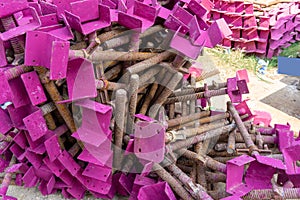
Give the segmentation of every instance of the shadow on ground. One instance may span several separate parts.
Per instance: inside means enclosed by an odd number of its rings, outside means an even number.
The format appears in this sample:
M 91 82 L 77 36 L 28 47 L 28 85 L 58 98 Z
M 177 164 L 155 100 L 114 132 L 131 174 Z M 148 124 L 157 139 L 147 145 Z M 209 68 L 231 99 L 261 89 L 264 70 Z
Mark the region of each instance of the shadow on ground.
M 275 108 L 289 115 L 297 118 L 300 119 L 300 90 L 297 89 L 298 79 L 297 77 L 293 77 L 287 76 L 280 80 L 280 81 L 288 85 L 281 89 L 262 99 L 261 102 L 262 102 Z

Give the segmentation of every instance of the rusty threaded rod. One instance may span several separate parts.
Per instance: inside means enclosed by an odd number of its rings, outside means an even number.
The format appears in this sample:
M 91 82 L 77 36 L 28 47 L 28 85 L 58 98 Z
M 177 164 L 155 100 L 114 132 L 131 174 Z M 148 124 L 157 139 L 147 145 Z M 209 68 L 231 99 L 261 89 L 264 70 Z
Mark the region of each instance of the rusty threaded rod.
M 70 111 L 67 106 L 66 104 L 57 104 L 56 102 L 62 101 L 63 99 L 58 90 L 54 82 L 49 80 L 49 79 L 46 75 L 47 70 L 45 68 L 41 67 L 35 67 L 35 70 L 38 72 L 40 79 L 44 86 L 50 96 L 50 97 L 55 104 L 60 114 L 66 123 L 66 124 L 72 133 L 74 133 L 76 130 L 76 126 L 73 118 Z
M 194 184 L 193 183 L 190 177 L 189 177 L 178 167 L 174 164 L 171 164 L 166 166 L 172 173 L 174 175 L 187 187 L 185 188 L 189 188 L 191 194 L 195 199 L 212 200 L 212 199 L 201 186 L 198 185 L 198 187 Z M 196 191 L 192 190 L 195 189 L 196 189 Z
M 179 181 L 178 181 L 163 168 L 163 167 L 156 163 L 154 163 L 153 168 L 154 172 L 162 179 L 167 182 L 170 186 L 175 192 L 178 196 L 184 200 L 192 200 L 194 199 L 184 188 Z
M 187 129 L 175 131 L 170 131 L 166 132 L 166 136 L 165 139 L 166 143 L 168 143 L 172 141 L 176 140 L 176 135 L 183 135 L 187 138 L 188 138 L 205 133 L 205 132 L 213 130 L 219 128 L 221 128 L 228 124 L 227 122 L 217 122 L 219 123 L 206 124 L 202 126 L 200 126 L 196 128 Z M 175 138 L 173 138 L 174 136 L 175 134 Z
M 56 108 L 56 107 L 54 103 L 53 102 L 49 102 L 49 103 L 43 105 L 39 107 L 41 110 L 43 114 L 44 115 L 48 114 L 57 109 Z
M 219 143 L 215 145 L 214 148 L 216 151 L 224 151 L 228 149 L 228 144 L 226 143 Z M 236 149 L 243 149 L 247 148 L 245 143 L 236 143 L 235 146 Z
M 132 76 L 131 74 L 129 89 L 128 91 L 129 95 L 128 99 L 129 99 L 128 107 L 127 124 L 127 134 L 133 134 L 134 128 L 134 123 L 136 110 L 137 104 L 138 91 L 139 83 L 139 75 L 135 74 L 133 74 Z
M 81 50 L 71 50 L 69 54 L 70 57 L 77 57 L 86 58 L 92 61 L 92 62 L 111 61 L 127 61 L 144 60 L 148 59 L 159 54 L 156 53 L 142 52 L 128 52 L 108 51 L 100 51 L 96 50 L 92 55 L 88 55 L 85 51 Z
M 5 76 L 7 80 L 11 80 L 20 76 L 20 75 L 33 70 L 33 67 L 29 66 L 19 65 L 21 66 L 17 66 L 9 69 L 5 71 L 4 72 Z
M 152 106 L 149 112 L 149 116 L 153 118 L 155 118 L 160 108 L 164 103 L 167 99 L 168 97 L 176 87 L 181 80 L 182 80 L 183 76 L 181 73 L 178 72 L 174 74 L 174 75 L 167 85 L 165 89 L 158 99 L 156 99 L 156 100 Z
M 96 80 L 96 88 L 99 90 L 110 90 L 112 91 L 120 89 L 126 89 L 127 87 L 127 85 L 122 83 L 112 82 L 101 79 L 100 80 Z
M 145 60 L 135 64 L 127 68 L 127 71 L 131 74 L 135 74 L 147 69 L 154 65 L 159 63 L 167 59 L 173 55 L 174 54 L 168 51 L 164 51 L 164 52 L 157 54 L 156 55 Z
M 122 147 L 124 131 L 125 117 L 126 113 L 127 93 L 124 89 L 120 89 L 116 91 L 115 113 L 114 111 L 115 116 L 114 135 L 115 148 L 114 151 L 114 166 L 118 169 L 121 165 L 122 158 L 121 160 Z
M 243 197 L 243 199 L 248 200 L 267 200 L 274 199 L 274 196 L 279 194 L 275 193 L 272 189 L 264 189 L 262 190 L 253 190 Z M 296 199 L 300 198 L 300 188 L 282 188 L 282 194 L 284 199 Z
M 236 146 L 234 145 L 236 144 L 235 137 L 236 133 L 236 129 L 234 130 L 233 131 L 229 133 L 227 147 L 227 149 L 226 149 L 229 154 L 233 154 L 235 151 Z
M 226 175 L 222 173 L 215 173 L 207 171 L 205 172 L 205 176 L 208 182 L 212 183 L 221 182 L 226 182 Z
M 86 50 L 90 55 L 96 48 L 98 46 L 102 43 L 109 40 L 122 33 L 125 30 L 118 29 L 114 29 L 116 30 L 112 30 L 108 32 L 105 32 L 95 38 L 89 45 Z
M 189 147 L 189 146 L 205 140 L 221 135 L 229 132 L 233 130 L 236 126 L 235 124 L 231 124 L 211 131 L 209 131 L 203 134 L 192 137 L 189 138 L 185 140 L 179 141 L 169 144 L 171 150 L 175 151 L 182 148 Z
M 165 104 L 168 104 L 177 102 L 181 102 L 191 100 L 196 100 L 202 98 L 208 98 L 216 96 L 219 96 L 227 94 L 227 89 L 220 89 L 218 90 L 212 90 L 205 92 L 201 92 L 193 94 L 186 95 L 173 97 L 168 98 L 165 102 Z
M 257 148 L 255 144 L 254 144 L 248 131 L 241 119 L 238 112 L 229 100 L 227 103 L 227 105 L 228 109 L 232 116 L 246 144 L 246 146 L 253 152 L 249 152 L 252 154 L 258 154 Z
M 230 114 L 226 112 L 225 113 L 221 113 L 219 114 L 206 117 L 201 118 L 198 120 L 193 121 L 185 124 L 181 124 L 177 126 L 171 127 L 174 129 L 180 129 L 180 128 L 189 126 L 193 125 L 197 122 L 202 125 L 203 124 L 212 123 L 217 121 L 226 119 L 230 117 Z
M 182 90 L 175 92 L 171 95 L 169 96 L 172 97 L 187 95 L 193 94 L 197 93 L 206 91 L 205 90 L 205 87 L 198 87 L 194 88 L 190 88 Z M 217 83 L 217 85 L 209 85 L 208 88 L 210 90 L 216 90 L 227 87 L 227 82 L 223 82 L 225 83 Z
M 180 155 L 182 155 L 190 159 L 194 159 L 193 160 L 202 162 L 204 165 L 204 166 L 217 171 L 224 173 L 226 173 L 226 165 L 220 162 L 219 162 L 208 156 L 205 156 L 199 155 L 194 152 L 185 149 L 181 149 L 176 152 Z
M 182 117 L 169 120 L 167 120 L 168 126 L 169 128 L 172 127 L 187 123 L 198 119 L 201 118 L 209 116 L 212 113 L 209 111 L 203 111 L 203 112 L 191 114 L 192 115 Z

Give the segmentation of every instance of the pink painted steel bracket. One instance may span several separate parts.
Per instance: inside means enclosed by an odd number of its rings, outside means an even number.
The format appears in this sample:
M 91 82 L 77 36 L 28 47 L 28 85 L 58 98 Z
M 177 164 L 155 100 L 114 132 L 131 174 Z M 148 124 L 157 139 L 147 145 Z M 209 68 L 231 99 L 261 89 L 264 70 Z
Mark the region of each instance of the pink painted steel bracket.
M 42 15 L 46 15 L 56 13 L 58 16 L 59 17 L 62 15 L 58 15 L 57 6 L 53 4 L 48 2 L 40 1 L 39 3 L 41 7 Z
M 280 160 L 264 156 L 256 155 L 255 156 L 256 160 L 250 163 L 245 176 L 245 181 L 248 186 L 255 190 L 256 189 L 272 189 L 272 185 L 271 178 L 272 180 L 274 174 L 279 170 L 285 170 L 286 168 L 283 162 Z
M 65 11 L 65 15 L 70 27 L 81 33 L 85 35 L 89 34 L 97 30 L 110 26 L 111 23 L 110 10 L 108 6 L 100 5 L 98 5 L 98 0 L 83 0 L 81 1 L 77 1 L 70 4 L 71 6 L 70 11 Z M 89 12 L 86 12 L 86 9 L 89 9 Z
M 0 67 L 4 67 L 8 64 L 7 61 L 6 54 L 5 50 L 4 43 L 1 39 L 0 42 Z
M 97 95 L 96 84 L 93 65 L 90 61 L 83 58 L 75 58 L 70 60 L 69 60 L 67 68 L 67 79 L 66 77 L 67 82 L 69 99 L 67 100 L 61 101 L 58 103 L 68 103 L 74 101 L 90 98 L 96 97 Z
M 171 40 L 170 47 L 178 51 L 184 55 L 190 58 L 195 59 L 199 56 L 203 48 L 203 46 L 193 45 L 190 40 L 183 37 L 179 31 L 180 30 L 180 26 L 178 29 Z
M 44 90 L 39 78 L 36 72 L 34 71 L 27 73 L 21 75 L 21 78 L 25 86 L 25 88 L 32 104 L 33 105 L 35 106 L 45 102 L 47 101 L 47 98 L 44 92 Z
M 60 16 L 64 15 L 65 10 L 66 11 L 70 11 L 71 9 L 71 5 L 69 5 L 73 2 L 79 1 L 77 0 L 52 0 L 53 5 L 57 6 L 56 7 L 58 17 L 62 17 Z
M 60 23 L 59 19 L 56 13 L 52 13 L 42 16 L 40 16 L 41 23 L 41 27 L 37 29 L 37 30 L 50 33 L 50 34 L 56 36 L 54 37 L 60 38 L 63 40 L 69 40 L 74 38 L 71 28 L 66 19 L 64 15 L 62 15 L 62 17 L 64 24 Z
M 133 8 L 133 13 L 127 12 L 127 13 L 123 11 L 119 11 L 118 16 L 118 23 L 130 29 L 137 30 L 135 31 L 143 32 L 153 25 L 155 21 L 158 12 L 157 8 L 148 5 L 138 1 L 134 1 Z M 127 6 L 126 10 L 130 9 Z
M 13 126 L 13 125 L 11 120 L 9 116 L 7 111 L 6 111 L 1 108 L 0 109 L 0 120 L 1 118 L 0 125 L 0 132 L 1 134 L 5 134 L 14 127 Z
M 25 126 L 28 130 L 30 136 L 33 142 L 37 140 L 48 133 L 48 128 L 45 120 L 43 116 L 43 114 L 41 110 L 39 110 L 29 115 L 23 119 Z
M 194 14 L 199 18 L 201 18 L 205 17 L 205 15 L 213 9 L 214 4 L 210 1 L 209 0 L 205 0 L 201 1 L 192 0 L 188 3 L 187 7 L 189 10 L 190 11 Z
M 190 29 L 189 24 L 193 17 L 194 16 L 177 4 L 173 7 L 172 13 L 169 15 L 164 24 L 165 27 L 175 31 L 178 31 L 183 34 L 187 34 L 189 30 Z
M 7 108 L 9 115 L 14 127 L 22 130 L 26 129 L 23 120 L 24 118 L 34 112 L 37 111 L 37 107 L 34 107 L 30 104 L 28 105 L 17 108 L 14 107 L 14 105 L 9 105 Z
M 15 108 L 18 108 L 28 104 L 30 101 L 27 93 L 26 92 L 24 85 L 20 77 L 15 78 L 10 76 L 10 73 L 7 73 L 6 70 L 11 68 L 4 68 L 6 69 L 0 71 L 0 80 L 1 78 L 0 87 L 0 104 L 6 103 L 7 102 L 11 102 L 13 103 Z M 24 66 L 16 66 L 15 69 L 19 70 Z
M 135 177 L 134 184 L 133 182 L 132 190 L 131 190 L 129 199 L 131 200 L 135 200 L 137 197 L 140 189 L 145 186 L 150 185 L 152 185 L 156 183 L 157 182 L 153 179 L 139 175 L 138 173 Z
M 246 164 L 248 164 L 254 161 L 255 161 L 255 159 L 251 157 L 246 155 L 242 155 L 242 156 L 237 157 L 228 161 L 227 161 L 226 165 L 227 169 L 226 178 L 226 192 L 235 196 L 236 196 L 240 197 L 246 194 L 252 190 L 247 184 L 243 183 L 244 169 Z
M 236 72 L 236 76 L 238 80 L 245 80 L 248 84 L 250 82 L 247 70 L 245 69 L 241 69 L 243 70 L 237 70 Z
M 90 144 L 86 143 L 84 144 L 85 146 L 85 148 L 78 157 L 78 159 L 84 161 L 96 164 L 96 165 L 100 165 L 105 166 L 112 167 L 112 159 L 113 153 L 111 149 L 111 143 L 112 145 L 111 139 L 111 135 L 109 136 L 110 140 L 108 139 L 102 143 L 99 147 L 96 147 Z
M 76 105 L 81 107 L 82 109 L 82 124 L 80 128 L 76 132 L 80 140 L 86 143 L 88 143 L 95 146 L 95 147 L 99 147 L 105 141 L 110 139 L 111 132 L 109 128 L 110 122 L 110 120 L 112 116 L 112 108 L 109 106 L 90 100 L 84 100 L 76 103 Z
M 134 152 L 137 157 L 144 160 L 151 161 L 159 163 L 160 162 L 164 159 L 165 147 L 164 136 L 165 138 L 165 127 L 159 123 L 157 122 L 156 122 L 138 121 L 135 126 L 134 143 Z
M 2 6 L 0 6 L 0 18 L 4 18 L 5 17 L 10 16 L 17 12 L 22 12 L 22 17 L 25 18 L 31 18 L 30 23 L 23 24 L 16 27 L 8 30 L 2 33 L 0 33 L 0 40 L 5 41 L 9 40 L 13 38 L 24 34 L 29 31 L 34 30 L 39 27 L 41 26 L 41 24 L 40 20 L 36 11 L 33 7 L 28 7 L 28 5 L 27 1 L 21 0 L 23 1 L 17 1 L 15 0 L 10 3 L 6 3 L 8 2 L 3 0 L 0 2 Z M 17 22 L 18 24 L 18 19 Z
M 253 123 L 257 125 L 262 125 L 267 127 L 270 126 L 270 125 L 272 118 L 271 114 L 267 112 L 263 111 L 254 111 L 255 115 Z
M 228 78 L 227 81 L 227 93 L 233 103 L 240 103 L 242 100 L 242 94 L 246 94 L 249 93 L 248 87 L 246 81 L 244 80 L 237 80 L 236 76 L 235 78 Z
M 55 80 L 59 79 L 66 78 L 67 66 L 69 55 L 69 49 L 70 45 L 68 41 L 65 41 L 50 34 L 45 32 L 35 31 L 28 31 L 26 38 L 25 65 L 32 66 L 42 66 L 50 69 L 50 79 Z
M 274 128 L 277 138 L 278 147 L 280 151 L 283 151 L 284 149 L 289 147 L 292 146 L 295 141 L 294 136 L 294 132 L 290 130 L 290 126 L 289 124 L 285 125 L 279 124 L 275 124 Z
M 213 47 L 220 43 L 223 39 L 231 35 L 232 33 L 225 21 L 226 20 L 222 19 L 218 20 L 211 25 L 206 31 L 202 31 L 200 28 L 199 24 L 196 17 L 192 17 L 194 18 L 190 21 L 190 30 L 189 30 L 192 42 L 196 45 L 201 45 L 212 48 Z
M 104 166 L 96 165 L 92 163 L 89 163 L 84 170 L 82 174 L 82 175 L 99 180 L 99 181 L 108 182 L 111 177 L 112 173 L 112 168 L 111 168 Z
M 244 100 L 246 101 L 243 101 L 237 105 L 235 105 L 235 107 L 238 112 L 240 116 L 244 116 L 242 120 L 245 121 L 247 121 L 255 117 L 255 115 L 253 115 L 250 109 L 247 104 L 247 101 L 249 100 Z
M 141 187 L 138 193 L 137 198 L 138 199 L 148 200 L 155 199 L 174 200 L 176 200 L 176 198 L 170 186 L 165 182 L 160 182 L 158 183 Z

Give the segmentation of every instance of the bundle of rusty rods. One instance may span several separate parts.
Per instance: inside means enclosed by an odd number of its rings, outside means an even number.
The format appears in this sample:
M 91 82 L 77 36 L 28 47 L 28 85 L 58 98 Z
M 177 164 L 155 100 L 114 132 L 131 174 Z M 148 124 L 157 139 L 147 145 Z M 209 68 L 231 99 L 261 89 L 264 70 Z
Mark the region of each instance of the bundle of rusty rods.
M 113 143 L 117 147 L 114 153 L 114 165 L 128 172 L 134 167 L 137 159 L 134 155 L 126 156 L 122 155 L 135 130 L 135 123 L 141 119 L 135 117 L 136 114 L 142 114 L 150 117 L 166 125 L 165 144 L 167 151 L 164 161 L 153 165 L 153 173 L 165 180 L 179 197 L 184 200 L 199 199 L 219 199 L 230 195 L 225 192 L 226 172 L 225 162 L 240 155 L 258 153 L 262 155 L 273 156 L 283 159 L 275 144 L 276 138 L 271 135 L 265 135 L 257 131 L 257 127 L 250 122 L 243 122 L 232 103 L 228 102 L 228 110 L 216 113 L 211 111 L 209 106 L 201 108 L 198 99 L 202 98 L 208 100 L 206 94 L 210 92 L 211 96 L 226 95 L 227 83 L 213 83 L 203 87 L 197 86 L 209 78 L 219 73 L 217 69 L 202 72 L 202 74 L 191 74 L 187 80 L 182 77 L 189 74 L 189 67 L 192 66 L 192 61 L 181 55 L 174 50 L 167 48 L 166 42 L 170 37 L 166 30 L 160 26 L 153 26 L 145 32 L 139 35 L 139 40 L 134 40 L 132 32 L 126 31 L 122 28 L 115 26 L 98 34 L 96 38 L 88 40 L 80 34 L 76 34 L 76 39 L 71 46 L 70 57 L 83 57 L 93 62 L 96 74 L 96 84 L 98 96 L 93 100 L 114 107 L 114 112 L 110 127 L 113 131 Z M 71 137 L 71 133 L 76 132 L 81 116 L 80 109 L 74 105 L 57 103 L 69 98 L 65 79 L 54 81 L 50 80 L 48 68 L 23 66 L 13 68 L 7 71 L 11 78 L 19 76 L 26 72 L 34 70 L 38 73 L 44 88 L 51 100 L 40 106 L 50 130 L 55 130 L 59 132 L 59 143 L 73 156 L 78 155 L 84 147 L 80 142 Z M 258 199 L 259 190 L 247 194 L 246 199 Z M 11 142 L 13 137 L 1 135 L 2 142 Z M 272 190 L 260 192 L 268 194 L 270 198 L 274 195 Z M 3 184 L 11 181 L 11 173 L 9 178 L 4 177 Z M 164 115 L 161 119 L 160 113 Z

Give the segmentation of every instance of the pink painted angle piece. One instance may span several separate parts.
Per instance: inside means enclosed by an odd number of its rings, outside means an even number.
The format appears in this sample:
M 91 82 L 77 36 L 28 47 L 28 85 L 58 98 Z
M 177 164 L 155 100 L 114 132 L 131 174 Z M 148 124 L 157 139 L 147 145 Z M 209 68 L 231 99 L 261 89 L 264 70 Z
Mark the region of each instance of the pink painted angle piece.
M 70 11 L 65 11 L 65 15 L 68 22 L 71 27 L 77 31 L 85 35 L 89 34 L 97 30 L 110 26 L 111 22 L 110 10 L 108 6 L 105 6 L 98 3 L 98 0 L 81 0 L 83 1 L 78 1 L 71 3 L 71 7 Z M 86 12 L 87 7 L 89 10 L 89 12 Z
M 163 126 L 157 122 L 151 122 L 141 121 L 136 123 L 135 134 L 134 149 L 135 155 L 139 158 L 150 161 L 159 162 L 163 161 L 165 151 L 164 136 L 165 130 L 164 126 Z
M 255 117 L 254 116 L 254 121 L 253 123 L 257 125 L 262 125 L 267 127 L 270 126 L 270 125 L 272 118 L 271 114 L 267 112 L 263 111 L 254 111 Z
M 44 92 L 44 90 L 39 78 L 36 72 L 34 71 L 33 71 L 21 75 L 21 78 L 24 84 L 24 85 L 29 97 L 32 104 L 33 105 L 37 105 L 43 103 L 47 101 L 47 98 Z
M 43 114 L 41 110 L 39 110 L 29 115 L 23 119 L 25 125 L 27 129 L 32 140 L 35 141 L 47 134 L 48 130 L 48 128 L 45 120 L 43 116 Z
M 237 70 L 236 72 L 236 76 L 238 79 L 239 80 L 246 80 L 247 83 L 251 82 L 249 80 L 249 78 L 248 73 L 246 69 L 241 69 L 243 70 Z
M 176 198 L 170 186 L 165 182 L 160 182 L 158 183 L 141 187 L 138 193 L 137 199 L 142 200 L 162 199 L 167 200 L 176 200 Z
M 179 28 L 174 35 L 169 46 L 186 56 L 190 58 L 195 59 L 199 56 L 203 48 L 204 47 L 200 45 L 200 46 L 192 44 L 190 40 L 184 37 L 179 33 L 180 27 Z
M 110 162 L 112 157 L 113 153 L 111 149 L 111 144 L 112 144 L 110 140 L 107 140 L 98 147 L 96 147 L 87 143 L 83 144 L 85 145 L 85 149 L 82 152 L 78 157 L 78 159 L 84 161 L 93 163 L 97 165 L 107 166 L 108 167 L 112 167 Z
M 2 33 L 0 33 L 0 40 L 5 41 L 7 41 L 15 37 L 25 34 L 26 32 L 34 30 L 41 26 L 41 23 L 38 15 L 36 11 L 33 7 L 28 7 L 22 10 L 22 17 L 24 18 L 28 17 L 32 19 L 25 24 L 20 24 Z M 11 7 L 11 5 L 8 6 Z
M 219 200 L 241 200 L 243 199 L 237 196 L 228 196 L 230 197 L 226 197 Z
M 2 40 L 0 40 L 0 67 L 3 67 L 7 65 L 8 64 L 7 61 L 5 49 L 4 45 Z
M 1 4 L 0 11 L 0 18 L 2 18 L 13 14 L 17 12 L 21 11 L 29 7 L 27 0 L 15 0 L 9 1 L 5 0 L 1 0 L 0 3 Z
M 13 126 L 13 125 L 11 120 L 7 112 L 1 108 L 0 109 L 0 120 L 1 118 L 0 125 L 0 130 L 1 134 L 5 134 L 14 127 Z
M 68 65 L 67 78 L 68 91 L 69 95 L 69 99 L 73 101 L 76 100 L 93 97 L 96 97 L 97 93 L 96 88 L 95 76 L 94 73 L 93 64 L 89 61 L 85 59 L 81 58 L 77 58 L 69 61 Z
M 42 24 L 40 28 L 38 29 L 37 30 L 50 33 L 50 34 L 62 39 L 63 40 L 69 40 L 74 38 L 73 34 L 69 24 L 64 15 L 62 15 L 62 17 L 64 24 L 60 23 L 59 19 L 56 13 L 51 13 L 51 14 L 40 16 L 41 22 Z
M 190 32 L 191 38 L 194 44 L 199 45 L 203 45 L 210 48 L 214 47 L 218 44 L 225 38 L 231 35 L 232 33 L 224 19 L 221 19 L 217 20 L 205 31 L 200 30 L 199 24 L 196 18 L 194 17 L 191 22 L 190 25 Z
M 73 2 L 79 1 L 77 0 L 54 0 L 52 1 L 53 5 L 54 5 L 58 8 L 55 9 L 57 10 L 57 14 L 59 17 L 63 15 L 65 11 L 70 11 L 71 9 L 71 5 L 69 5 Z
M 109 128 L 110 124 L 110 121 L 112 113 L 112 108 L 109 106 L 90 100 L 84 100 L 76 103 L 76 105 L 80 106 L 82 109 L 82 123 L 81 127 L 77 130 L 77 134 L 81 141 L 88 143 L 95 146 L 95 147 L 99 147 L 102 143 L 110 139 L 111 132 Z
M 28 32 L 26 37 L 25 56 L 25 65 L 32 66 L 42 66 L 50 69 L 50 79 L 55 80 L 59 79 L 66 78 L 67 66 L 69 55 L 69 47 L 70 45 L 68 41 L 65 41 L 50 34 L 45 32 L 35 31 Z
M 187 34 L 187 31 L 188 33 L 190 27 L 188 26 L 193 17 L 193 15 L 177 4 L 173 7 L 173 8 L 172 12 L 165 21 L 164 24 L 165 27 L 174 31 L 178 31 L 183 34 Z
M 118 23 L 130 29 L 133 29 L 140 32 L 143 32 L 153 25 L 155 21 L 158 12 L 157 8 L 148 5 L 138 1 L 134 1 L 133 8 L 133 13 L 121 11 L 118 14 Z
M 108 182 L 109 180 L 107 179 L 111 178 L 112 170 L 111 168 L 104 166 L 96 165 L 92 163 L 89 163 L 84 170 L 82 174 L 82 175 L 99 180 L 104 182 Z
M 242 155 L 242 156 L 237 157 L 228 161 L 227 161 L 226 165 L 227 169 L 226 177 L 226 192 L 227 192 L 234 195 L 239 197 L 244 195 L 251 191 L 251 188 L 246 185 L 243 181 L 244 171 L 245 165 L 254 161 L 255 159 L 251 157 L 246 155 Z
M 240 116 L 244 116 L 243 121 L 247 121 L 253 118 L 253 117 L 257 117 L 254 115 L 253 115 L 249 107 L 248 106 L 247 101 L 249 100 L 244 100 L 246 101 L 243 101 L 240 103 L 236 105 L 235 106 L 235 107 L 238 112 Z

